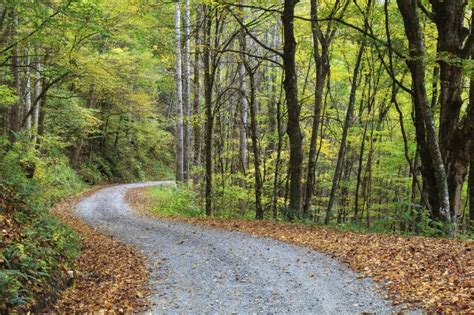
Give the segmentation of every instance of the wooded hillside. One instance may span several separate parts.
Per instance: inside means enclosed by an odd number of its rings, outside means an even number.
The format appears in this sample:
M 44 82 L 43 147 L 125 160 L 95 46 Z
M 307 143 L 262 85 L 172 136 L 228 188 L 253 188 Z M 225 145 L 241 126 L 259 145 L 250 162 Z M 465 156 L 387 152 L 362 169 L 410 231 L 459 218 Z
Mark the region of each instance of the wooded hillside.
M 67 271 L 74 267 L 81 246 L 79 236 L 50 216 L 47 210 L 59 200 L 82 191 L 90 184 L 137 181 L 171 176 L 174 160 L 173 132 L 174 128 L 173 75 L 173 29 L 165 23 L 172 20 L 173 7 L 144 1 L 24 1 L 0 1 L 0 277 L 0 313 L 12 308 L 41 311 L 52 303 L 68 278 Z

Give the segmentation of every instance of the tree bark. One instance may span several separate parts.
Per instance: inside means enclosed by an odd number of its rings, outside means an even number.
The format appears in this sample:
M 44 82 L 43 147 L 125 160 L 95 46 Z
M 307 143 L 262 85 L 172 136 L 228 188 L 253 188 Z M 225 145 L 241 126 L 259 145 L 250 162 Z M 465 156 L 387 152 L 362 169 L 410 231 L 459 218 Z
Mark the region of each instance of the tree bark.
M 467 229 L 471 231 L 474 230 L 474 141 L 471 140 L 470 146 L 470 156 L 468 185 L 469 211 L 469 216 L 467 222 Z M 469 100 L 469 106 L 471 113 L 474 111 L 474 73 L 471 73 L 470 81 Z M 471 123 L 470 135 L 471 139 L 474 137 L 474 125 L 473 127 L 474 122 L 472 118 L 472 114 L 471 114 L 470 125 Z M 471 60 L 474 59 L 474 53 L 472 57 L 471 55 Z
M 28 46 L 25 50 L 25 83 L 23 96 L 24 110 L 25 115 L 27 115 L 25 127 L 31 135 L 31 130 L 32 122 L 31 115 L 27 114 L 30 112 L 32 104 L 31 95 L 31 82 L 30 59 Z
M 242 54 L 242 62 L 248 75 L 250 84 L 250 101 L 249 105 L 250 117 L 250 131 L 252 143 L 252 149 L 254 157 L 254 163 L 255 189 L 256 220 L 262 220 L 264 215 L 264 210 L 262 204 L 263 186 L 262 177 L 260 169 L 260 157 L 258 141 L 258 127 L 256 111 L 257 111 L 256 96 L 256 91 L 255 74 L 249 64 L 246 56 Z M 241 40 L 243 42 L 240 47 L 243 47 L 245 52 L 245 35 Z M 244 77 L 242 81 L 245 81 Z
M 425 51 L 423 37 L 417 10 L 417 1 L 407 0 L 396 0 L 404 22 L 405 31 L 409 44 L 409 54 L 410 58 L 406 61 L 412 77 L 412 96 L 415 109 L 415 115 L 417 119 L 415 126 L 417 130 L 417 139 L 420 149 L 420 157 L 423 163 L 422 172 L 427 178 L 434 175 L 434 179 L 435 183 L 426 182 L 432 192 L 431 194 L 435 193 L 437 198 L 437 203 L 431 205 L 436 214 L 438 214 L 446 222 L 451 222 L 448 182 L 439 142 L 438 141 L 434 122 L 433 113 L 428 99 L 425 86 Z M 431 197 L 430 202 L 435 201 Z
M 298 213 L 301 211 L 301 184 L 303 156 L 302 147 L 303 137 L 300 126 L 300 113 L 301 109 L 298 98 L 297 77 L 295 56 L 296 48 L 296 43 L 294 35 L 294 11 L 298 0 L 285 0 L 283 14 L 282 16 L 284 44 L 283 62 L 285 77 L 283 83 L 286 95 L 286 102 L 288 113 L 288 118 L 287 133 L 289 137 L 290 147 L 289 172 L 289 208 Z
M 440 92 L 440 111 L 439 144 L 443 160 L 445 165 L 448 184 L 449 196 L 450 216 L 456 228 L 461 218 L 461 199 L 462 187 L 468 172 L 470 144 L 470 137 L 460 118 L 463 101 L 461 96 L 463 89 L 463 66 L 461 60 L 470 58 L 470 52 L 464 50 L 464 42 L 468 33 L 464 27 L 465 1 L 457 0 L 444 1 L 438 0 L 431 0 L 433 18 L 438 30 L 438 49 L 441 87 Z
M 35 103 L 33 104 L 34 110 L 32 116 L 33 131 L 32 132 L 32 140 L 35 145 L 37 141 L 38 130 L 39 124 L 40 102 L 40 98 L 42 86 L 41 84 L 42 80 L 41 71 L 41 62 L 40 57 L 36 56 L 34 62 L 34 71 L 35 75 L 34 90 L 34 96 L 33 98 Z
M 204 65 L 205 111 L 206 122 L 205 123 L 205 146 L 204 150 L 205 160 L 205 212 L 207 216 L 212 215 L 212 175 L 213 171 L 212 154 L 212 143 L 214 119 L 212 103 L 213 73 L 210 62 L 210 48 L 212 20 L 210 14 L 209 6 L 205 5 L 203 10 L 205 15 L 204 30 L 204 40 L 203 61 Z
M 176 38 L 175 42 L 176 48 L 176 95 L 177 117 L 177 147 L 176 158 L 176 180 L 180 182 L 184 180 L 184 145 L 183 114 L 183 105 L 182 66 L 181 36 L 181 15 L 180 0 L 176 0 L 175 5 L 175 32 Z
M 14 132 L 18 132 L 20 130 L 21 122 L 21 115 L 23 103 L 22 91 L 21 87 L 20 72 L 19 49 L 18 44 L 16 44 L 13 50 L 13 55 L 11 56 L 12 64 L 12 70 L 14 81 L 14 83 L 18 97 L 18 101 L 13 107 L 11 112 L 10 123 L 10 131 Z M 19 23 L 17 13 L 14 8 L 12 11 L 13 24 L 11 33 L 14 38 L 17 35 Z M 14 137 L 12 134 L 12 140 Z
M 327 33 L 327 37 L 324 36 L 320 28 L 318 20 L 318 10 L 316 0 L 311 0 L 311 19 L 314 63 L 315 62 L 316 68 L 316 82 L 314 90 L 315 95 L 313 113 L 313 119 L 309 153 L 307 171 L 304 202 L 303 205 L 303 217 L 306 218 L 309 213 L 315 182 L 315 177 L 317 150 L 317 141 L 321 116 L 324 89 L 329 71 L 330 64 L 329 57 L 329 49 L 332 39 L 332 29 Z
M 202 65 L 201 60 L 201 51 L 200 47 L 201 43 L 201 38 L 200 38 L 202 31 L 201 22 L 202 24 L 202 8 L 200 4 L 197 4 L 196 9 L 196 17 L 195 40 L 195 47 L 193 75 L 194 79 L 193 94 L 193 115 L 198 119 L 194 123 L 193 133 L 194 139 L 194 165 L 198 167 L 201 163 L 201 152 L 202 148 L 201 143 L 201 128 L 202 130 L 201 122 L 199 118 L 201 110 L 200 109 L 200 69 Z M 197 176 L 193 177 L 197 180 Z
M 240 85 L 240 95 L 239 99 L 240 111 L 240 123 L 239 128 L 240 132 L 239 143 L 239 150 L 240 166 L 241 172 L 244 177 L 246 176 L 247 160 L 248 149 L 247 140 L 247 118 L 248 112 L 247 89 L 246 79 L 245 76 L 246 72 L 244 62 L 243 60 L 245 51 L 245 45 L 241 42 L 243 41 L 241 38 L 240 43 L 241 56 L 241 60 L 238 66 L 239 75 L 241 80 Z M 242 32 L 241 37 L 245 38 L 245 34 Z
M 189 120 L 190 116 L 190 84 L 191 86 L 190 77 L 190 39 L 191 35 L 190 28 L 190 0 L 185 0 L 185 12 L 183 21 L 184 33 L 184 45 L 183 66 L 184 70 L 183 75 L 183 96 L 184 118 L 184 128 L 183 151 L 183 180 L 187 181 L 189 177 L 190 167 L 190 147 L 191 149 L 190 140 L 190 124 Z

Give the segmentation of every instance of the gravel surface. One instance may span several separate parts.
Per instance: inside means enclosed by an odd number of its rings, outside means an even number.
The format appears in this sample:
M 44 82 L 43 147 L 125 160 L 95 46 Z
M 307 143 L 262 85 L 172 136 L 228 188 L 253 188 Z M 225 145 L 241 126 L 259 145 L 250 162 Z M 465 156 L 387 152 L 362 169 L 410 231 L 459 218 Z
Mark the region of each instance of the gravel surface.
M 77 214 L 88 223 L 126 243 L 136 246 L 148 259 L 148 265 L 153 274 L 151 278 L 153 313 L 215 313 L 328 314 L 359 314 L 363 312 L 373 312 L 384 314 L 394 312 L 389 303 L 384 301 L 371 279 L 359 279 L 358 274 L 332 258 L 318 252 L 272 240 L 255 237 L 241 233 L 146 217 L 137 214 L 126 204 L 124 195 L 128 189 L 154 185 L 173 184 L 172 182 L 149 182 L 116 186 L 104 189 L 85 199 L 77 205 Z

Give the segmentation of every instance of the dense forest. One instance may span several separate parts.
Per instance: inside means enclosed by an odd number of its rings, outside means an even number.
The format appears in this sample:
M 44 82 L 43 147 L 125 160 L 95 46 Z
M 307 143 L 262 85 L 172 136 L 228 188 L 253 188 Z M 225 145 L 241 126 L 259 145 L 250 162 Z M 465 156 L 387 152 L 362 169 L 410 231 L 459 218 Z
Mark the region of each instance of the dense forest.
M 384 230 L 452 234 L 468 230 L 474 209 L 473 198 L 472 147 L 474 100 L 471 92 L 472 9 L 467 1 L 333 1 L 235 2 L 197 3 L 191 11 L 190 3 L 176 3 L 176 40 L 177 180 L 186 181 L 191 178 L 203 195 L 205 214 L 255 215 L 258 220 L 266 217 L 310 220 L 327 224 L 334 222 Z
M 474 8 L 470 0 L 242 0 L 238 1 L 182 0 L 167 2 L 144 0 L 43 0 L 1 0 L 0 9 L 0 217 L 0 301 L 12 306 L 39 302 L 33 300 L 53 276 L 49 271 L 78 256 L 79 240 L 73 232 L 48 214 L 48 209 L 63 198 L 79 193 L 90 185 L 175 178 L 181 190 L 191 195 L 200 215 L 230 218 L 261 219 L 330 225 L 356 230 L 437 236 L 473 236 L 474 215 L 474 83 L 472 59 L 474 55 Z

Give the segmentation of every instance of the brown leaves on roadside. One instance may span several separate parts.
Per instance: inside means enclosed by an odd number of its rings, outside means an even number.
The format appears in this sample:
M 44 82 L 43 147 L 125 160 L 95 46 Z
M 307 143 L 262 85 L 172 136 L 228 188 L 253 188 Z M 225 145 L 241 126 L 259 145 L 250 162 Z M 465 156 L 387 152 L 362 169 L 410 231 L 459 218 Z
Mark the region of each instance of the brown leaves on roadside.
M 363 234 L 339 231 L 328 228 L 268 221 L 250 221 L 207 218 L 203 219 L 178 217 L 172 219 L 248 233 L 253 235 L 266 237 L 297 245 L 304 246 L 327 253 L 337 258 L 364 275 L 372 277 L 375 281 L 385 286 L 394 304 L 406 304 L 410 306 L 422 307 L 431 312 L 454 313 L 474 313 L 474 242 L 449 239 L 438 239 L 422 237 L 404 237 L 391 235 L 373 234 Z M 131 197 L 127 199 L 134 208 L 138 207 L 141 213 L 146 207 L 147 198 L 138 196 L 147 194 L 139 191 L 130 191 Z
M 146 310 L 148 306 L 147 302 L 148 290 L 147 284 L 148 280 L 148 274 L 145 264 L 145 259 L 139 255 L 133 248 L 103 234 L 87 225 L 73 215 L 74 207 L 81 198 L 74 198 L 58 205 L 52 212 L 63 221 L 70 225 L 82 238 L 83 247 L 74 274 L 74 285 L 63 292 L 52 311 L 63 313 L 78 313 L 104 311 L 122 312 Z

